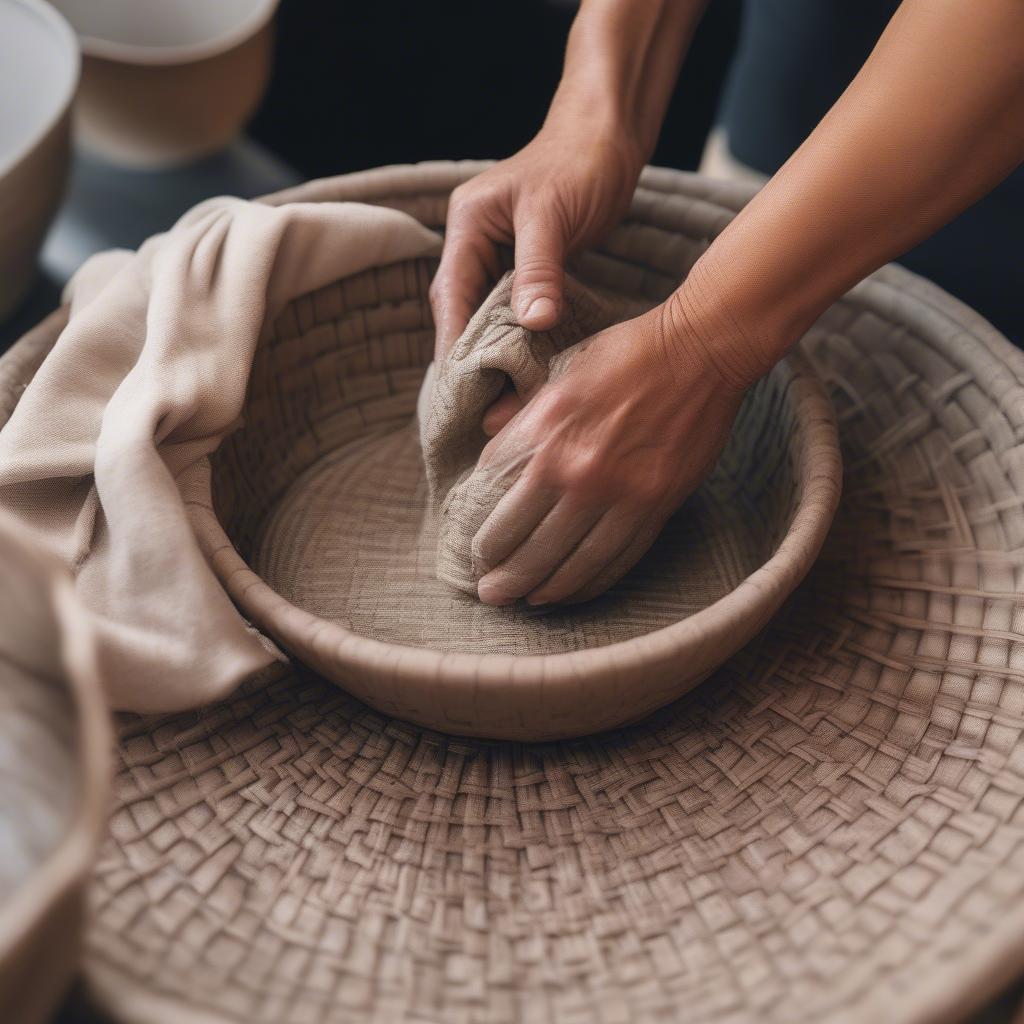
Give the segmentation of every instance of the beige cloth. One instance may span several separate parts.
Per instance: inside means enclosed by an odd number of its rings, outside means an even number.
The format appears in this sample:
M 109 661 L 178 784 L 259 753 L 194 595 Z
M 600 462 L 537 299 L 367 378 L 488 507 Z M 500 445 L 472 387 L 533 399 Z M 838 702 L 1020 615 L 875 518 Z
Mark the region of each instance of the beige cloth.
M 292 299 L 367 268 L 439 252 L 440 238 L 404 213 L 354 203 L 293 204 L 277 208 L 221 197 L 194 208 L 167 233 L 148 240 L 136 254 L 110 251 L 88 261 L 69 285 L 70 321 L 0 434 L 0 507 L 22 521 L 75 572 L 78 592 L 97 621 L 101 674 L 114 707 L 149 712 L 181 709 L 219 698 L 274 656 L 242 619 L 203 559 L 189 524 L 187 504 L 209 489 L 208 455 L 239 422 L 255 347 L 263 324 Z
M 476 463 L 487 440 L 481 425 L 484 413 L 510 382 L 522 399 L 530 399 L 545 382 L 562 374 L 580 343 L 599 331 L 640 314 L 650 307 L 635 299 L 590 287 L 566 276 L 562 319 L 552 331 L 532 332 L 520 326 L 511 308 L 512 271 L 501 279 L 453 347 L 448 359 L 429 370 L 419 399 L 420 436 L 437 536 L 437 578 L 464 592 L 476 595 L 477 582 L 486 570 L 474 561 L 471 541 L 499 501 L 520 476 L 523 462 L 480 469 Z

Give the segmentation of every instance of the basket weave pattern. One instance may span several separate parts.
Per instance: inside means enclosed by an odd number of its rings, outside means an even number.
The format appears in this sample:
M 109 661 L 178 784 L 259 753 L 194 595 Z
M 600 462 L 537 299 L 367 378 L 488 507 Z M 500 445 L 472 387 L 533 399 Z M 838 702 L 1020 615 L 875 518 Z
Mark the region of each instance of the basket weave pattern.
M 131 1022 L 513 1022 L 705 1022 L 709 1024 L 958 1021 L 1024 967 L 1024 579 L 1024 358 L 965 308 L 899 268 L 886 268 L 827 313 L 804 342 L 838 410 L 846 471 L 844 502 L 821 559 L 779 618 L 703 686 L 637 725 L 600 736 L 536 745 L 455 739 L 382 716 L 312 674 L 282 668 L 214 708 L 158 719 L 122 716 L 113 829 L 94 886 L 88 972 L 109 1003 Z M 642 201 L 664 211 L 658 192 L 688 192 L 726 220 L 744 196 L 680 174 L 647 173 Z M 637 256 L 637 275 L 657 284 L 662 276 Z
M 799 506 L 799 453 L 804 424 L 794 415 L 791 368 L 783 364 L 746 402 L 714 475 L 672 522 L 646 560 L 606 599 L 562 612 L 490 608 L 435 578 L 436 526 L 429 512 L 422 456 L 413 418 L 423 372 L 432 355 L 433 333 L 427 294 L 433 263 L 419 260 L 358 275 L 295 302 L 266 331 L 256 359 L 245 414 L 246 424 L 223 444 L 213 459 L 214 509 L 234 547 L 272 589 L 306 611 L 378 641 L 446 651 L 524 656 L 580 651 L 638 637 L 673 624 L 731 592 L 777 550 Z M 471 708 L 466 707 L 463 726 L 472 726 Z
M 245 425 L 213 456 L 213 503 L 190 510 L 200 542 L 225 587 L 250 621 L 302 661 L 385 713 L 458 734 L 536 741 L 594 732 L 636 720 L 696 685 L 763 626 L 813 561 L 837 503 L 839 463 L 834 421 L 820 384 L 799 352 L 775 369 L 748 400 L 714 475 L 673 520 L 647 558 L 603 600 L 556 614 L 490 608 L 437 582 L 434 561 L 438 537 L 420 532 L 430 507 L 412 413 L 432 347 L 427 290 L 431 263 L 413 261 L 354 276 L 296 301 L 263 332 L 250 386 Z M 677 192 L 651 205 L 652 193 L 640 192 L 629 219 L 604 248 L 579 260 L 579 280 L 651 302 L 667 294 L 729 217 L 717 206 Z M 312 184 L 283 198 L 369 199 L 421 217 L 429 227 L 443 226 L 446 196 L 466 171 L 450 166 L 379 172 Z
M 246 976 L 230 978 L 238 1015 L 271 1020 L 287 1006 L 302 1006 L 309 1019 L 373 1019 L 621 1021 L 673 1019 L 682 1006 L 693 1021 L 925 1019 L 984 999 L 983 984 L 1021 967 L 1022 916 L 1009 910 L 1024 897 L 1024 658 L 1019 550 L 1024 539 L 1024 410 L 1018 365 L 1008 366 L 930 302 L 931 291 L 896 270 L 831 311 L 807 341 L 839 411 L 847 474 L 844 505 L 822 561 L 782 621 L 696 693 L 627 733 L 544 747 L 475 744 L 424 733 L 359 709 L 318 682 L 281 683 L 218 711 L 138 737 L 138 759 L 181 768 L 237 794 L 214 821 L 202 800 L 209 844 L 222 851 L 224 897 L 238 901 L 243 883 L 253 929 L 261 906 L 272 921 L 263 959 L 241 959 Z M 154 799 L 129 753 L 120 823 Z M 232 745 L 230 722 L 267 721 L 261 744 Z M 197 894 L 177 887 L 174 901 L 183 922 L 196 922 Z M 207 942 L 196 942 L 212 978 L 221 959 Z M 304 882 L 280 889 L 290 867 Z M 980 366 L 989 374 L 984 391 L 973 378 Z M 180 761 L 182 747 L 197 758 L 193 769 Z M 134 827 L 119 839 L 130 850 Z

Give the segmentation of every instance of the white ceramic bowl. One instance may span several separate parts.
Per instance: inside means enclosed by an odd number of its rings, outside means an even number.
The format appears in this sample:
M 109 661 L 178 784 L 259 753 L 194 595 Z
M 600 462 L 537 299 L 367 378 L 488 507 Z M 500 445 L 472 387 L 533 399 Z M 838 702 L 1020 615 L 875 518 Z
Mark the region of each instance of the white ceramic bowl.
M 69 161 L 69 110 L 79 76 L 78 42 L 68 24 L 50 5 L 39 0 L 0 0 L 0 320 L 17 305 L 33 281 L 40 246 L 63 193 Z
M 279 0 L 53 0 L 79 34 L 84 59 L 82 81 L 75 109 L 75 133 L 83 147 L 124 166 L 157 168 L 184 164 L 221 148 L 236 137 L 257 106 L 265 90 L 271 65 L 272 19 Z

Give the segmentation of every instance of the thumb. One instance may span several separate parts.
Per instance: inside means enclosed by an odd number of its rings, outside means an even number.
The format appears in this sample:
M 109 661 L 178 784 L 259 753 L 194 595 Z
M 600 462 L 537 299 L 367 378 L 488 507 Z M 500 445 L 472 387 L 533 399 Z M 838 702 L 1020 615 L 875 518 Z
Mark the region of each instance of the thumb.
M 515 272 L 512 289 L 512 309 L 520 324 L 530 330 L 546 330 L 555 326 L 561 317 L 564 279 L 564 266 L 566 245 L 556 219 L 548 216 L 537 215 L 524 219 L 524 223 L 516 225 L 515 246 Z

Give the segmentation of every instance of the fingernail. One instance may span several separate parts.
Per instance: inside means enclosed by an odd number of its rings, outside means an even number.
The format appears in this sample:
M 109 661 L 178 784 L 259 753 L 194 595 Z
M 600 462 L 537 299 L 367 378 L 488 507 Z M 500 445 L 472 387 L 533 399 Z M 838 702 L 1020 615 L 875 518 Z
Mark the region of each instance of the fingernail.
M 534 592 L 526 597 L 526 602 L 532 606 L 541 605 L 547 603 L 546 597 L 541 593 Z
M 512 599 L 507 596 L 501 587 L 500 582 L 490 580 L 489 577 L 485 577 L 478 582 L 478 598 L 483 603 L 494 606 L 502 606 L 511 603 Z
M 555 317 L 557 313 L 557 308 L 555 302 L 550 298 L 543 296 L 533 300 L 521 317 L 522 320 L 540 321 Z

